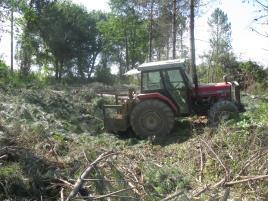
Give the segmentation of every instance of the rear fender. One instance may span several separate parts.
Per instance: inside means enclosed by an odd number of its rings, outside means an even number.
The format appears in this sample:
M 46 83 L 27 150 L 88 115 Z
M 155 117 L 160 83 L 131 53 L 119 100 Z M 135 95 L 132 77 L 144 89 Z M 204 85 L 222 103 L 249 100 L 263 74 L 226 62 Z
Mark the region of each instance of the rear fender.
M 171 100 L 167 97 L 162 95 L 162 94 L 155 92 L 157 93 L 154 93 L 140 94 L 136 97 L 140 100 L 143 101 L 143 100 L 152 99 L 156 99 L 160 100 L 164 102 L 168 105 L 169 105 L 172 110 L 176 116 L 177 114 L 178 116 L 179 112 L 178 109 L 175 104 L 174 104 L 172 100 Z

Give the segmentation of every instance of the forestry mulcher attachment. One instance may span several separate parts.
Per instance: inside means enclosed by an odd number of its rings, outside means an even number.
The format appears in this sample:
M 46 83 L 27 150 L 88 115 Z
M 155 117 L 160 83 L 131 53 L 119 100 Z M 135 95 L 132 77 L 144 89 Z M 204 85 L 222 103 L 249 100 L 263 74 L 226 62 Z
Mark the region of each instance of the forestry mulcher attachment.
M 145 63 L 137 67 L 141 74 L 141 80 L 140 93 L 138 94 L 132 89 L 129 90 L 128 98 L 124 100 L 121 104 L 111 105 L 104 105 L 103 109 L 104 113 L 104 125 L 107 130 L 113 132 L 125 131 L 131 127 L 137 136 L 143 137 L 166 135 L 170 133 L 174 125 L 175 117 L 197 115 L 208 115 L 209 121 L 212 125 L 216 125 L 220 120 L 225 120 L 244 109 L 240 101 L 240 94 L 239 85 L 236 81 L 232 82 L 226 82 L 195 86 L 187 73 L 185 63 L 175 60 Z

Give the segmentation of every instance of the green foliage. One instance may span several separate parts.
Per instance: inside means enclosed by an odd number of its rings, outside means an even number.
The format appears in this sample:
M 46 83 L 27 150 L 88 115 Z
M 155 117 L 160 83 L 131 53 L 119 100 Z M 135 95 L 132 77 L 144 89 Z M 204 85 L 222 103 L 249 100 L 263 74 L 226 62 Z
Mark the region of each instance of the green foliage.
M 6 79 L 6 77 L 7 77 L 9 72 L 8 71 L 8 66 L 4 63 L 5 62 L 0 59 L 0 80 Z
M 268 117 L 268 106 L 267 102 L 259 101 L 257 102 L 253 100 L 248 99 L 247 102 L 248 102 L 247 111 L 239 116 L 241 117 L 228 124 L 221 125 L 217 132 L 211 138 L 211 145 L 214 150 L 223 161 L 230 171 L 231 177 L 235 177 L 236 175 L 246 163 L 259 149 L 261 154 L 262 152 L 261 150 L 267 146 L 268 138 L 267 139 Z M 217 181 L 224 175 L 224 171 L 216 160 L 207 160 L 205 166 L 206 176 L 212 180 Z M 265 155 L 256 161 L 254 161 L 254 165 L 250 165 L 243 171 L 243 175 L 259 175 L 263 174 L 263 170 L 260 168 L 265 160 L 267 162 L 267 155 Z M 252 188 L 256 189 L 259 188 L 258 194 L 262 196 L 267 196 L 266 190 L 264 185 L 260 184 L 253 184 Z M 251 192 L 240 189 L 241 193 L 249 193 Z
M 208 25 L 210 26 L 211 31 L 211 35 L 210 44 L 214 54 L 217 58 L 220 55 L 229 51 L 231 47 L 231 24 L 232 23 L 228 22 L 228 18 L 226 14 L 220 9 L 216 8 L 212 14 L 208 21 Z
M 3 62 L 5 61 L 0 60 L 0 83 L 4 85 L 9 85 L 17 87 L 20 87 L 30 85 L 36 83 L 42 84 L 41 83 L 39 77 L 34 73 L 29 74 L 26 76 L 22 76 L 20 72 L 14 71 L 16 72 L 11 73 L 9 67 Z
M 185 177 L 184 177 L 176 166 L 166 166 L 159 168 L 154 168 L 155 164 L 150 164 L 149 166 L 145 168 L 144 172 L 145 176 L 145 188 L 149 191 L 150 191 L 154 192 L 154 196 L 151 197 L 158 197 L 160 198 L 175 191 L 179 189 L 184 189 L 188 186 L 188 182 Z
M 119 64 L 119 74 L 122 75 L 128 70 L 135 67 L 139 63 L 141 63 L 145 61 L 147 49 L 148 49 L 147 44 L 146 24 L 137 14 L 134 9 L 128 8 L 117 16 L 115 15 L 109 15 L 106 21 L 98 24 L 98 28 L 100 31 L 104 40 L 105 48 L 104 46 L 104 51 L 106 55 L 110 55 L 109 61 Z M 121 8 L 117 7 L 115 13 L 121 12 Z
M 19 40 L 19 51 L 17 57 L 21 62 L 21 71 L 26 73 L 32 64 L 36 64 L 47 69 L 53 69 L 56 79 L 60 79 L 63 77 L 71 77 L 76 76 L 83 79 L 90 78 L 94 70 L 96 59 L 102 48 L 102 39 L 97 29 L 97 22 L 102 21 L 106 15 L 100 12 L 93 11 L 89 13 L 82 7 L 72 3 L 69 1 L 36 1 L 31 3 L 29 8 L 26 7 L 20 8 L 24 15 L 24 18 L 20 21 L 24 31 Z
M 115 80 L 113 75 L 111 73 L 110 69 L 106 67 L 100 67 L 102 66 L 98 67 L 97 68 L 95 73 L 95 77 L 96 81 L 106 84 L 110 85 L 114 83 Z
M 5 167 L 0 166 L 0 199 L 5 200 L 6 196 L 10 194 L 11 195 L 16 195 L 22 198 L 26 195 L 28 194 L 29 182 L 25 181 L 23 175 L 24 177 L 23 172 L 19 165 L 16 163 L 9 163 L 8 165 L 4 166 Z
M 194 194 L 193 189 L 198 189 L 206 185 L 213 185 L 224 177 L 225 173 L 223 168 L 215 156 L 203 143 L 200 138 L 207 142 L 230 171 L 230 181 L 234 178 L 249 158 L 258 152 L 263 153 L 268 145 L 267 133 L 268 111 L 268 105 L 266 101 L 247 100 L 247 112 L 240 114 L 240 118 L 230 121 L 226 124 L 220 125 L 218 129 L 211 129 L 194 123 L 194 128 L 198 128 L 197 135 L 195 130 L 191 131 L 192 125 L 189 119 L 180 120 L 171 135 L 166 137 L 160 142 L 154 141 L 152 145 L 147 139 L 142 141 L 136 138 L 103 133 L 102 113 L 101 106 L 105 104 L 111 104 L 110 100 L 97 97 L 93 89 L 97 87 L 105 87 L 99 84 L 92 84 L 82 87 L 68 87 L 58 86 L 51 89 L 24 89 L 8 88 L 0 93 L 0 107 L 1 111 L 0 124 L 0 147 L 13 146 L 8 149 L 8 158 L 1 159 L 0 174 L 0 200 L 9 198 L 21 200 L 40 199 L 40 189 L 44 200 L 54 200 L 58 198 L 61 187 L 60 178 L 71 182 L 79 177 L 83 170 L 101 153 L 107 150 L 114 150 L 118 155 L 110 157 L 96 168 L 88 178 L 97 179 L 93 181 L 86 181 L 85 188 L 89 191 L 98 194 L 104 194 L 126 188 L 131 184 L 136 185 L 139 195 L 130 190 L 119 195 L 126 197 L 121 200 L 160 200 L 176 191 L 183 190 L 187 196 Z M 248 198 L 257 199 L 267 196 L 267 188 L 264 181 L 250 182 L 250 190 L 247 183 L 242 183 L 231 187 L 230 199 L 243 195 Z M 264 166 L 267 160 L 267 155 L 262 156 L 244 170 L 242 176 L 266 174 Z M 222 198 L 222 188 L 213 191 L 207 190 L 199 200 L 206 200 L 210 197 Z M 203 162 L 202 183 L 196 180 L 200 175 L 200 149 L 203 153 Z M 182 200 L 187 200 L 184 194 L 175 199 Z M 69 194 L 70 189 L 66 188 L 64 192 L 65 196 Z M 5 149 L 1 149 L 1 156 L 5 153 Z M 3 185 L 7 191 L 6 196 Z
M 245 131 L 251 127 L 259 127 L 259 128 L 264 126 L 267 125 L 268 119 L 268 104 L 264 102 L 260 101 L 257 106 L 251 106 L 252 108 L 248 111 L 242 114 L 240 121 L 238 122 L 237 123 L 238 126 Z
M 265 82 L 263 81 L 267 80 L 267 76 L 263 69 L 263 67 L 254 62 L 250 61 L 246 61 L 248 62 L 242 62 L 239 64 L 239 68 L 240 68 L 243 74 L 249 78 L 248 76 L 250 76 L 255 80 L 253 81 L 260 82 Z
M 22 172 L 19 166 L 16 165 L 18 164 L 12 164 L 12 163 L 4 167 L 0 167 L 0 178 L 3 179 L 5 177 L 13 175 L 20 174 Z
M 231 24 L 228 20 L 227 15 L 221 10 L 218 8 L 213 12 L 208 20 L 208 24 L 210 28 L 210 49 L 208 53 L 203 56 L 206 60 L 206 66 L 208 66 L 207 71 L 207 78 L 209 82 L 213 82 L 222 80 L 223 75 L 226 73 L 232 73 L 233 69 L 236 65 L 235 58 L 231 50 Z

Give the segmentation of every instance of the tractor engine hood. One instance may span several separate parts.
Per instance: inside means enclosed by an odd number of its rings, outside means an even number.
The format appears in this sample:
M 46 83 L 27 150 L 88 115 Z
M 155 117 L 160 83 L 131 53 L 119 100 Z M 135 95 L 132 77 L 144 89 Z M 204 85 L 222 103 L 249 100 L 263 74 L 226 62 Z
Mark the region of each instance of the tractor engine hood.
M 193 89 L 194 92 L 197 92 L 198 95 L 201 96 L 211 96 L 226 97 L 230 96 L 231 92 L 231 84 L 224 82 L 220 83 L 204 84 L 202 84 L 198 85 L 197 91 L 196 89 Z M 197 93 L 193 93 L 195 94 Z

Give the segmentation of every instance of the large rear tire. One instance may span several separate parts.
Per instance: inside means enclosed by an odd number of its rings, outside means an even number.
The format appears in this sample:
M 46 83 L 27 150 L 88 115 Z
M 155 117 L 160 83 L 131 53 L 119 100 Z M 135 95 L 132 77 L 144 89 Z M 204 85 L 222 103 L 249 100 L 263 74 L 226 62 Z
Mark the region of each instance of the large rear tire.
M 161 136 L 168 135 L 171 131 L 174 125 L 174 113 L 169 106 L 165 103 L 159 100 L 144 100 L 146 101 L 139 102 L 133 109 L 130 116 L 130 123 L 132 128 L 136 135 L 141 137 L 143 138 L 151 136 Z
M 225 121 L 237 115 L 239 111 L 236 105 L 232 102 L 227 100 L 223 100 L 223 101 L 216 102 L 211 108 L 209 111 L 208 117 L 210 125 L 213 126 L 217 126 L 221 121 Z

